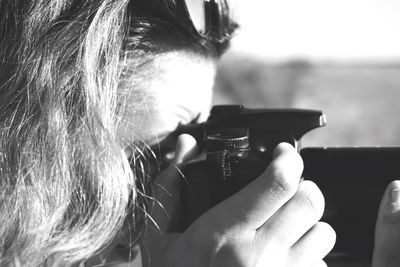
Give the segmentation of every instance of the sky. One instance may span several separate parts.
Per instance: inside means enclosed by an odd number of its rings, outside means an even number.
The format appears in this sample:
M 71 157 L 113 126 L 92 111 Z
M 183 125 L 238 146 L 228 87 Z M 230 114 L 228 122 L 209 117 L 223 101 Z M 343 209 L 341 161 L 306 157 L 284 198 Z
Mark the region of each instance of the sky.
M 279 59 L 295 57 L 318 59 L 349 60 L 389 60 L 400 61 L 400 0 L 238 0 L 236 4 L 236 15 L 242 26 L 234 40 L 232 46 L 233 51 L 239 51 L 272 59 Z

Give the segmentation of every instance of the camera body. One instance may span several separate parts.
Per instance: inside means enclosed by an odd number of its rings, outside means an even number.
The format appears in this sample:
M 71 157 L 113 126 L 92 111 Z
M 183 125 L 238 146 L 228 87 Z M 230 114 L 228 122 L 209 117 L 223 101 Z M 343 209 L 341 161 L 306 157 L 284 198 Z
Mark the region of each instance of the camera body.
M 182 209 L 183 213 L 182 230 L 185 229 L 203 213 L 238 191 L 260 175 L 267 167 L 272 157 L 272 150 L 281 142 L 289 142 L 300 152 L 304 162 L 303 178 L 314 181 L 318 185 L 325 196 L 326 206 L 323 220 L 331 224 L 337 233 L 337 241 L 333 254 L 368 261 L 372 254 L 375 222 L 380 200 L 386 187 L 391 181 L 400 178 L 400 147 L 324 147 L 304 148 L 300 146 L 302 136 L 314 129 L 324 126 L 326 122 L 323 112 L 315 110 L 289 109 L 248 109 L 240 105 L 214 106 L 207 121 L 203 123 L 187 125 L 181 128 L 179 133 L 188 133 L 195 137 L 200 147 L 204 152 L 201 159 L 189 163 L 183 168 L 184 180 L 182 187 Z
M 267 167 L 272 157 L 272 153 L 277 144 L 281 142 L 288 142 L 300 150 L 300 140 L 303 135 L 311 130 L 325 125 L 325 116 L 321 111 L 293 109 L 247 109 L 240 105 L 214 106 L 207 121 L 201 124 L 187 126 L 180 131 L 190 134 L 196 138 L 198 144 L 205 151 L 202 159 L 187 164 L 183 170 L 186 180 L 183 184 L 183 228 L 185 229 L 198 217 L 207 210 L 238 191 L 261 174 Z

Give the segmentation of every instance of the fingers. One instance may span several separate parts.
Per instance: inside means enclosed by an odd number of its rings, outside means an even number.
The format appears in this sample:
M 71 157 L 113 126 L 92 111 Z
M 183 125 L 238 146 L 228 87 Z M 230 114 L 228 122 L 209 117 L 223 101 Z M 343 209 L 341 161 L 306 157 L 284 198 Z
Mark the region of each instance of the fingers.
M 178 238 L 179 235 L 174 235 L 168 234 L 173 231 L 174 219 L 177 219 L 176 211 L 180 200 L 180 184 L 182 177 L 179 168 L 182 163 L 189 158 L 197 153 L 197 148 L 195 139 L 189 135 L 184 134 L 178 137 L 175 156 L 170 166 L 157 176 L 153 184 L 154 190 L 154 195 L 155 203 L 149 215 L 151 222 L 146 226 L 150 226 L 145 233 L 144 238 L 145 242 L 143 242 L 141 249 L 143 266 L 163 266 L 156 263 L 161 260 L 166 246 Z
M 301 157 L 291 145 L 286 143 L 280 143 L 274 151 L 273 159 L 264 173 L 236 194 L 219 205 L 214 209 L 219 218 L 224 218 L 220 222 L 224 228 L 234 225 L 246 226 L 255 230 L 265 223 L 270 217 L 294 195 L 298 188 L 299 183 L 303 168 L 303 163 Z
M 288 144 L 280 144 L 274 151 L 273 160 L 263 174 L 243 189 L 204 214 L 176 240 L 182 245 L 178 251 L 181 257 L 181 251 L 201 252 L 194 258 L 199 259 L 206 259 L 207 264 L 211 262 L 216 266 L 313 266 L 318 267 L 326 266 L 322 259 L 333 246 L 335 239 L 334 231 L 326 225 L 318 222 L 322 215 L 324 207 L 324 199 L 321 192 L 315 184 L 309 181 L 299 182 L 303 168 L 301 158 L 293 147 Z M 199 266 L 207 266 L 203 264 Z
M 257 231 L 255 237 L 255 247 L 263 247 L 263 252 L 260 258 L 261 262 L 267 262 L 271 256 L 276 256 L 279 251 L 286 251 L 286 266 L 324 266 L 322 260 L 327 253 L 331 250 L 335 242 L 336 236 L 332 228 L 327 224 L 318 222 L 322 216 L 324 208 L 324 199 L 320 190 L 312 181 L 302 181 L 299 186 L 298 192 L 267 221 Z
M 400 181 L 393 181 L 387 188 L 381 202 L 379 209 L 375 231 L 375 244 L 373 256 L 373 266 L 376 267 L 383 266 L 387 267 L 396 266 L 400 266 L 400 253 L 399 255 L 400 247 Z
M 173 215 L 174 215 L 178 206 L 180 198 L 180 183 L 182 178 L 182 174 L 179 168 L 182 163 L 197 154 L 197 148 L 195 139 L 192 136 L 185 134 L 178 137 L 175 156 L 170 166 L 157 176 L 153 185 L 154 187 L 154 197 L 156 202 L 150 214 L 157 228 L 163 233 L 167 233 L 171 225 Z
M 319 221 L 322 216 L 324 208 L 324 198 L 318 187 L 312 181 L 304 181 L 300 183 L 298 192 L 261 227 L 257 230 L 257 238 L 262 242 L 262 240 L 267 240 L 273 244 L 280 244 L 281 247 L 289 248 L 294 244 L 310 229 Z
M 305 235 L 292 246 L 290 256 L 297 262 L 302 266 L 327 266 L 322 260 L 332 249 L 335 243 L 336 239 L 336 234 L 331 226 L 323 222 L 319 222 L 311 228 Z M 315 263 L 315 259 L 319 259 L 317 263 Z

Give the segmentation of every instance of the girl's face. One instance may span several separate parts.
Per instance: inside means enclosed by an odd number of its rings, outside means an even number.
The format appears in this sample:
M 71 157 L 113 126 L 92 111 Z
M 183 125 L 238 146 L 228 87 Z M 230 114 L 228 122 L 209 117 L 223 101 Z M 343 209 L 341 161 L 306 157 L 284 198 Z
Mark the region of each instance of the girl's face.
M 181 124 L 187 124 L 194 121 L 203 121 L 207 116 L 210 109 L 212 90 L 216 68 L 216 60 L 229 44 L 229 38 L 234 28 L 235 23 L 228 17 L 229 9 L 220 2 L 222 6 L 204 9 L 204 0 L 185 0 L 190 16 L 199 35 L 203 32 L 213 33 L 212 36 L 202 36 L 209 41 L 209 45 L 215 46 L 213 51 L 199 51 L 199 42 L 195 46 L 193 36 L 188 37 L 161 30 L 150 33 L 151 38 L 164 52 L 159 53 L 146 64 L 140 64 L 135 68 L 135 59 L 129 67 L 129 81 L 122 85 L 122 90 L 127 96 L 126 101 L 127 105 L 118 134 L 127 148 L 125 152 L 131 153 L 129 147 L 134 147 L 136 142 L 140 141 L 150 146 L 157 144 L 165 140 Z M 206 10 L 215 16 L 220 13 L 220 31 L 212 31 L 205 24 Z M 165 14 L 161 12 L 159 15 L 165 18 Z
M 214 58 L 204 56 L 197 53 L 185 51 L 176 51 L 159 55 L 146 69 L 142 74 L 140 70 L 135 75 L 146 77 L 141 79 L 127 96 L 127 108 L 118 133 L 127 147 L 126 151 L 129 155 L 132 151 L 128 150 L 134 141 L 142 141 L 150 146 L 154 145 L 166 139 L 176 129 L 179 124 L 187 124 L 194 121 L 203 121 L 207 118 L 211 103 L 212 90 L 216 68 Z

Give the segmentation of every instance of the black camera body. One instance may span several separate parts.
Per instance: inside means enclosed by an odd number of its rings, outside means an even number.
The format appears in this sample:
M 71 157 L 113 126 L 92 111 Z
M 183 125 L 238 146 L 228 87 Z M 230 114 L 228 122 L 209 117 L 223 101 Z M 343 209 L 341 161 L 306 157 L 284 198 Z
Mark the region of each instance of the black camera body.
M 315 110 L 291 109 L 248 109 L 240 105 L 214 106 L 207 121 L 200 124 L 193 124 L 182 127 L 179 133 L 188 133 L 195 137 L 199 145 L 205 152 L 201 159 L 188 163 L 183 170 L 185 180 L 182 184 L 182 206 L 183 214 L 182 229 L 185 229 L 204 212 L 238 191 L 260 175 L 267 167 L 271 159 L 273 149 L 281 142 L 287 142 L 293 145 L 303 157 L 304 167 L 303 178 L 315 181 L 325 195 L 326 207 L 323 219 L 332 225 L 337 233 L 337 243 L 334 250 L 336 254 L 344 255 L 351 258 L 369 260 L 372 254 L 374 229 L 379 203 L 386 186 L 392 181 L 400 178 L 400 147 L 333 147 L 300 148 L 302 135 L 312 130 L 323 126 L 327 123 L 323 112 Z
M 190 134 L 196 138 L 198 144 L 205 152 L 203 158 L 186 165 L 183 172 L 187 182 L 183 183 L 183 228 L 187 227 L 201 214 L 213 206 L 235 193 L 261 174 L 267 167 L 272 157 L 272 152 L 279 142 L 287 142 L 298 148 L 301 137 L 306 133 L 311 130 L 325 125 L 325 117 L 321 111 L 293 109 L 247 109 L 240 105 L 230 105 L 228 106 L 216 106 L 212 109 L 208 120 L 201 124 L 187 126 L 182 131 Z

